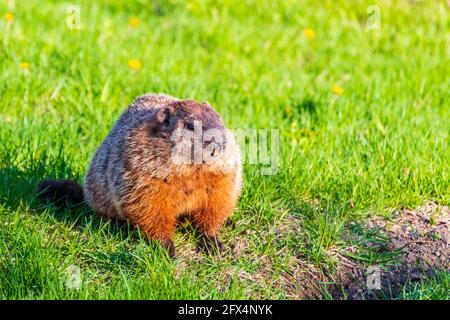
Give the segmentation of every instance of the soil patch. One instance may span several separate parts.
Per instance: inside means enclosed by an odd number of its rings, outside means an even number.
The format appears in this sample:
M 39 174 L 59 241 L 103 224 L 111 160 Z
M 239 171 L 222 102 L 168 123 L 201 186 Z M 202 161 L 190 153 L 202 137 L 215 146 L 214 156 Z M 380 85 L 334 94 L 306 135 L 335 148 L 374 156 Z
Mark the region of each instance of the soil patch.
M 342 278 L 341 291 L 334 289 L 334 295 L 346 296 L 350 299 L 366 299 L 389 298 L 397 297 L 402 287 L 408 282 L 420 281 L 434 275 L 438 271 L 450 271 L 450 208 L 446 206 L 441 206 L 435 203 L 428 203 L 413 210 L 401 209 L 395 212 L 389 220 L 378 217 L 370 219 L 366 226 L 367 230 L 376 230 L 388 239 L 385 245 L 369 242 L 368 246 L 378 250 L 398 254 L 396 261 L 392 263 L 368 266 L 359 265 L 353 268 L 347 269 L 347 277 Z

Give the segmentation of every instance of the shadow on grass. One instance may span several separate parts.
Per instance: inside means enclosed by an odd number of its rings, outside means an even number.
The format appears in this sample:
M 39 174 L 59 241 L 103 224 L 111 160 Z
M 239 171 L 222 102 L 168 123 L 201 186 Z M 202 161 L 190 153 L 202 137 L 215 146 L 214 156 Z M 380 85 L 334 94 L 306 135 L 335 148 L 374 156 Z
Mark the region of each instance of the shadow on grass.
M 0 244 L 0 298 L 16 299 L 48 297 L 61 299 L 86 298 L 88 293 L 92 298 L 98 298 L 97 294 L 106 286 L 83 284 L 82 290 L 75 291 L 67 287 L 70 267 L 75 266 L 84 271 L 87 280 L 91 276 L 100 283 L 105 280 L 97 275 L 107 275 L 109 283 L 119 286 L 134 279 L 148 279 L 148 270 L 162 270 L 169 275 L 173 262 L 169 257 L 165 249 L 156 242 L 149 241 L 127 223 L 116 223 L 99 217 L 86 205 L 71 206 L 62 209 L 50 204 L 41 203 L 37 198 L 36 187 L 39 181 L 47 176 L 43 166 L 30 166 L 30 170 L 22 170 L 16 166 L 0 167 L 0 209 L 7 209 L 1 212 L 1 221 Z M 53 178 L 64 178 L 70 175 L 56 174 Z M 157 286 L 158 280 L 152 280 Z
M 37 197 L 37 186 L 40 181 L 50 177 L 45 175 L 46 170 L 44 165 L 36 165 L 26 171 L 14 166 L 0 168 L 0 182 L 1 190 L 0 194 L 1 204 L 12 209 L 21 208 L 27 209 L 37 215 L 52 215 L 57 221 L 72 225 L 78 229 L 82 229 L 88 226 L 94 231 L 104 230 L 105 224 L 109 224 L 109 231 L 114 232 L 119 232 L 126 237 L 130 236 L 137 237 L 137 234 L 126 221 L 115 221 L 99 217 L 85 204 L 73 205 L 69 203 L 63 206 L 58 206 L 54 204 L 41 202 Z M 56 179 L 64 177 L 65 171 L 60 174 L 52 175 Z

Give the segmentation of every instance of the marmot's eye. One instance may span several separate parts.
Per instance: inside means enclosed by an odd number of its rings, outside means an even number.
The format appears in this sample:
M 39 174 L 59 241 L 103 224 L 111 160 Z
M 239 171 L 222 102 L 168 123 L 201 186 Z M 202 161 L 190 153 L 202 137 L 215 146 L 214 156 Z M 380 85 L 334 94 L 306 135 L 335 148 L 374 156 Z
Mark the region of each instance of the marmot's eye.
M 165 115 L 164 119 L 162 123 L 165 128 L 166 126 L 166 128 L 170 126 L 171 118 L 171 116 L 169 112 L 167 111 L 165 114 Z
M 163 122 L 164 127 L 169 127 L 170 125 L 170 119 L 168 119 L 166 118 Z
M 186 129 L 189 130 L 193 131 L 194 129 L 194 125 L 191 123 L 187 123 L 185 126 Z

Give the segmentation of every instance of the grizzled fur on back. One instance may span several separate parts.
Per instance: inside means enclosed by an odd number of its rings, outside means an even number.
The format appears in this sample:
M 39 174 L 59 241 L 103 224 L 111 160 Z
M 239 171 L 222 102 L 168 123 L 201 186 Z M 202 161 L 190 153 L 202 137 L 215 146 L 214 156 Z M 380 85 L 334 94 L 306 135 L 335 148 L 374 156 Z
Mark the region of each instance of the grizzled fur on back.
M 129 139 L 132 131 L 147 120 L 153 119 L 158 108 L 170 103 L 179 100 L 166 95 L 144 95 L 137 98 L 121 116 L 115 124 L 110 132 L 98 149 L 92 160 L 88 173 L 85 178 L 84 187 L 84 194 L 87 202 L 98 214 L 113 218 L 117 217 L 125 219 L 121 212 L 117 193 L 120 193 L 121 179 L 125 176 L 124 149 L 125 142 Z

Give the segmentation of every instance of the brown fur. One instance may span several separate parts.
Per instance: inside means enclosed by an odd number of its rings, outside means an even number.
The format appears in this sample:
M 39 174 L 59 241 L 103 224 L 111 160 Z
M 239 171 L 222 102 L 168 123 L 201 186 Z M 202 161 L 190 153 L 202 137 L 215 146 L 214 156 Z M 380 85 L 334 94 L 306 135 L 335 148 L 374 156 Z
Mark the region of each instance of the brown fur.
M 182 215 L 190 215 L 205 239 L 210 239 L 217 243 L 217 236 L 222 225 L 235 207 L 241 188 L 241 171 L 240 152 L 233 138 L 226 129 L 220 116 L 209 104 L 179 99 L 165 95 L 150 95 L 139 96 L 122 115 L 95 154 L 84 182 L 84 196 L 86 201 L 98 215 L 114 219 L 128 220 L 150 238 L 159 241 L 169 249 L 170 255 L 174 255 L 174 247 L 172 239 L 177 220 Z M 194 123 L 200 123 L 203 131 L 210 129 L 218 130 L 226 135 L 225 143 L 219 144 L 220 153 L 212 162 L 190 163 L 178 163 L 172 159 L 172 150 L 176 143 L 170 139 L 174 131 L 183 128 L 189 128 Z M 213 153 L 205 147 L 209 141 L 202 143 L 201 151 L 203 155 Z

